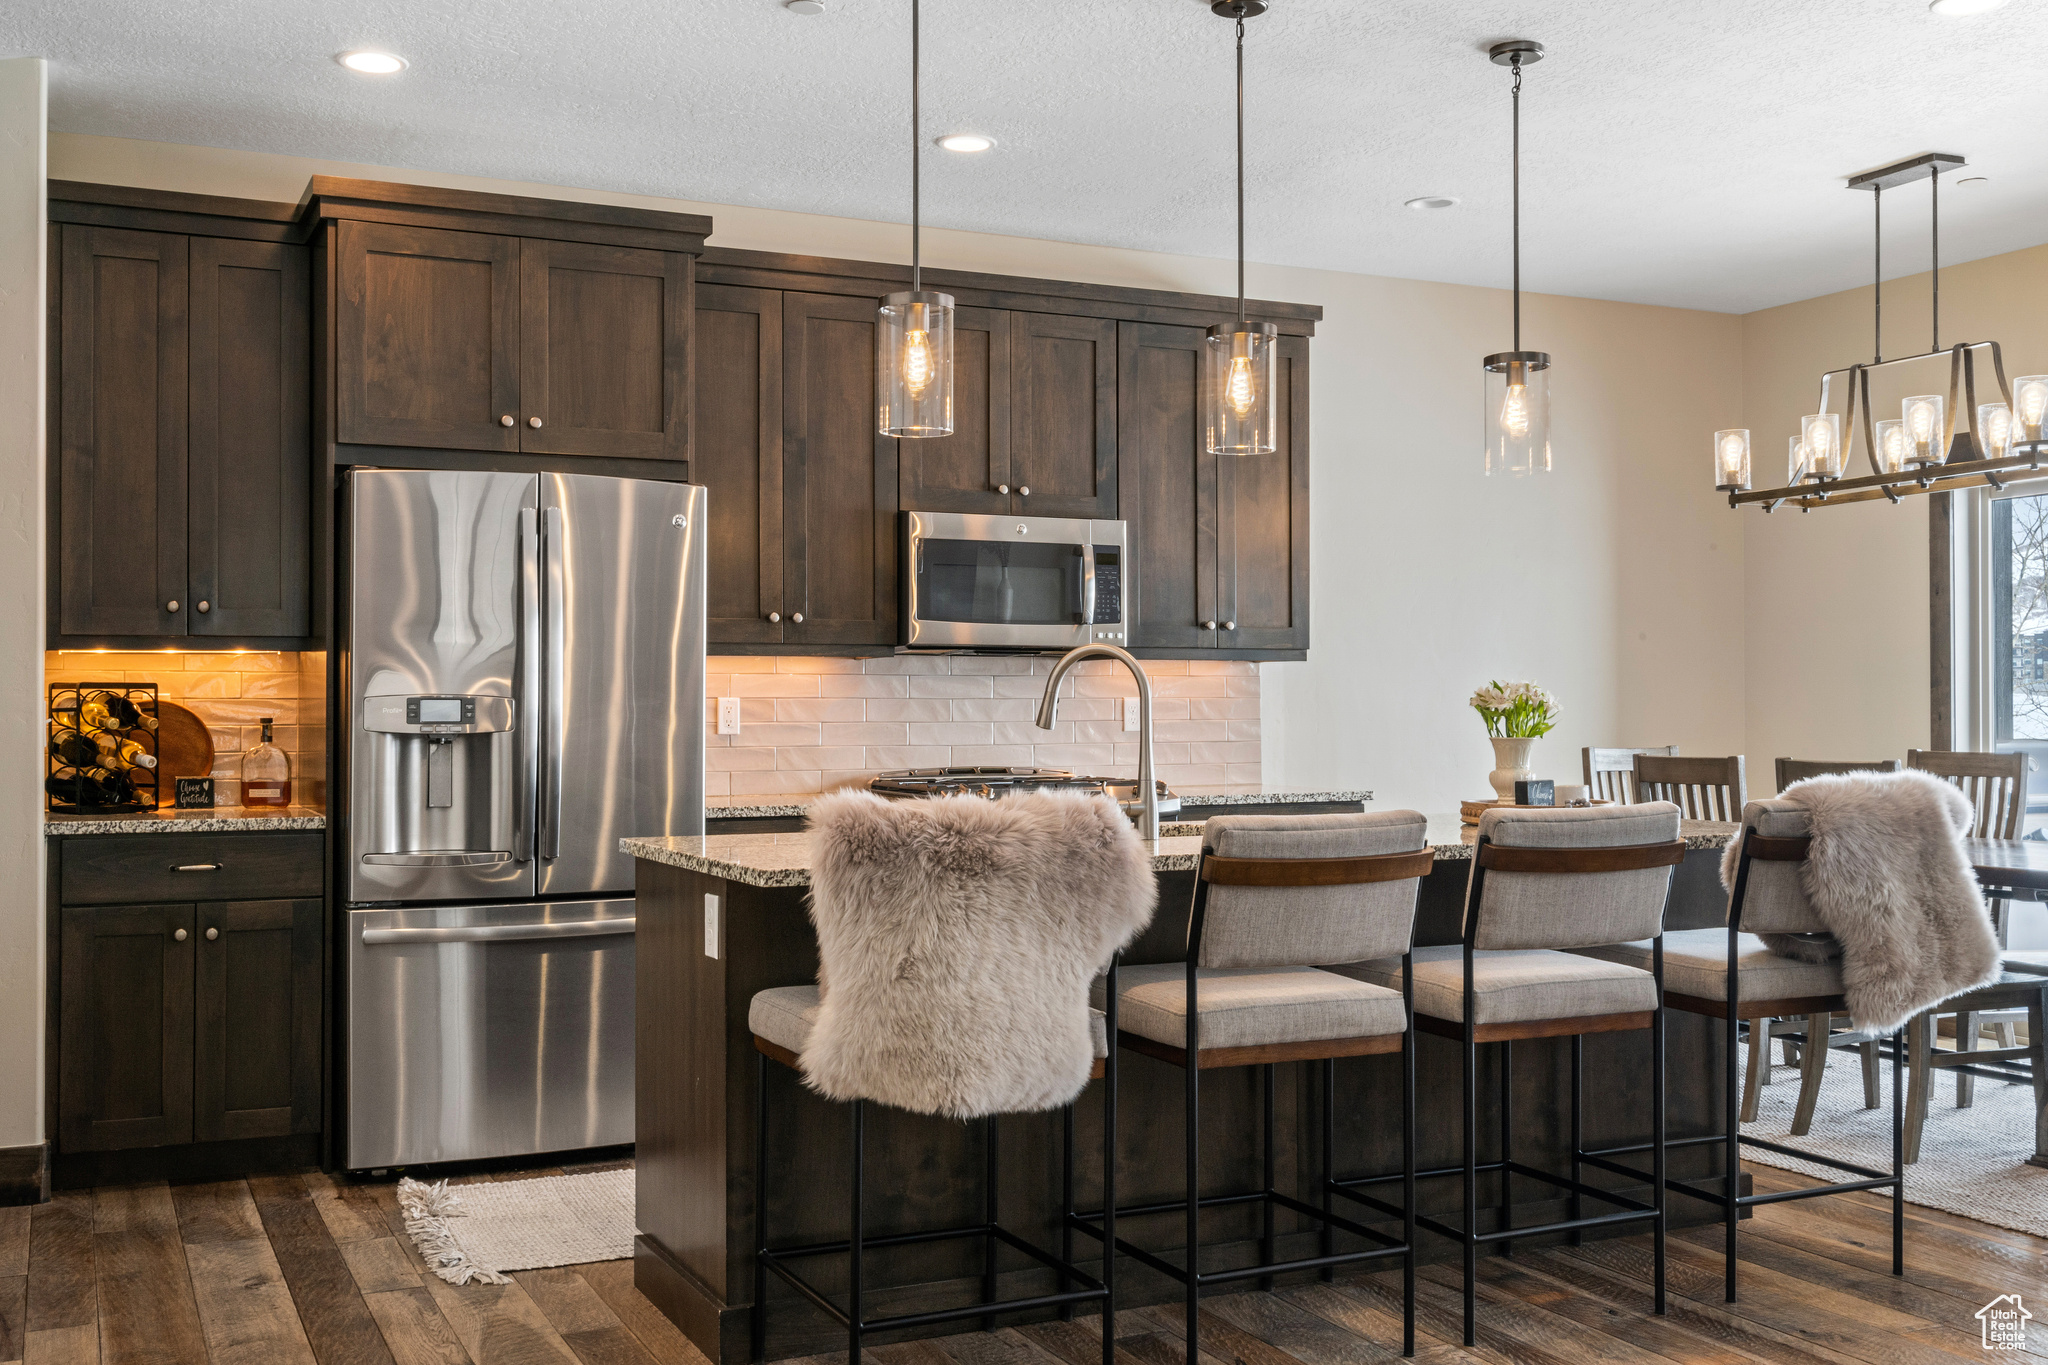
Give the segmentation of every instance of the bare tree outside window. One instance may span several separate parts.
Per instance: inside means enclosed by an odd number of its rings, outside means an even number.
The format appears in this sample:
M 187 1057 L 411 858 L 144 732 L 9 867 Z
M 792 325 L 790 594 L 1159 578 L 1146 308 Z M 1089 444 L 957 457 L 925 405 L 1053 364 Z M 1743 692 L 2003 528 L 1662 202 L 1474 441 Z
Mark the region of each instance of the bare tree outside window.
M 2010 689 L 2010 728 L 2004 738 L 2048 741 L 2048 496 L 2002 499 L 1996 506 L 2006 514 L 2000 521 L 2009 521 L 2009 553 L 2006 557 L 2006 582 L 1999 585 L 2009 603 L 2009 666 L 2000 682 Z

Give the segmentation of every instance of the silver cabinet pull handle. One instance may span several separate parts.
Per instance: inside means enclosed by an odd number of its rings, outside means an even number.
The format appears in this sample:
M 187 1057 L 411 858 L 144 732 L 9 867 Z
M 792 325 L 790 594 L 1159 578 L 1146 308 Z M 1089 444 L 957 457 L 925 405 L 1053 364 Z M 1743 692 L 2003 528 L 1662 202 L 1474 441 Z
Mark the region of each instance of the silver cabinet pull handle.
M 200 613 L 205 614 L 210 612 L 210 602 L 205 599 L 197 603 L 197 609 Z
M 792 623 L 798 624 L 802 624 L 804 620 L 804 616 L 800 611 L 792 614 L 791 619 Z
M 219 931 L 217 927 L 208 927 L 205 932 L 205 936 L 207 940 L 212 941 L 217 940 L 219 936 Z
M 187 932 L 184 928 L 175 929 L 173 937 L 175 941 L 182 942 L 186 940 L 188 936 Z
M 514 417 L 509 414 L 503 414 L 499 419 L 501 426 L 506 427 L 511 427 L 515 425 Z
M 173 599 L 166 602 L 165 611 L 174 613 L 179 610 L 180 604 L 178 600 Z
M 216 862 L 210 863 L 179 865 L 171 865 L 170 871 L 176 873 L 197 873 L 214 872 L 223 870 L 224 864 Z
M 531 428 L 537 429 L 543 427 L 543 420 L 537 416 L 528 418 L 528 423 Z
M 635 916 L 602 920 L 545 924 L 363 929 L 360 941 L 367 946 L 386 944 L 471 942 L 536 940 L 630 934 L 635 932 Z
M 768 613 L 766 618 L 769 623 L 780 623 L 781 619 L 781 614 L 777 611 L 772 611 Z

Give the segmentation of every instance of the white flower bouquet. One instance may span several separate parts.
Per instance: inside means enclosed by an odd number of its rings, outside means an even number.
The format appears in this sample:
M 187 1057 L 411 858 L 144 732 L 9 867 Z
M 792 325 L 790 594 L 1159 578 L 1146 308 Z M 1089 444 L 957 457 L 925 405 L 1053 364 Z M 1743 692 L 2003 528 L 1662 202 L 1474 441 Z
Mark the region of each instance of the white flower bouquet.
M 1489 738 L 1536 738 L 1544 736 L 1555 727 L 1558 714 L 1554 698 L 1533 682 L 1503 683 L 1496 680 L 1474 691 L 1469 703 L 1485 721 Z

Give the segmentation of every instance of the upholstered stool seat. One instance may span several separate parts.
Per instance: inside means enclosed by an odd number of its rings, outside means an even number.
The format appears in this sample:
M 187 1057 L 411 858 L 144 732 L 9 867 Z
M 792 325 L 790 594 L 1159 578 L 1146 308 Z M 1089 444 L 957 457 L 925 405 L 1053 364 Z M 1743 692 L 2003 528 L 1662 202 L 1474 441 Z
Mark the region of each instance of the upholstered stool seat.
M 1656 983 L 1646 961 L 1643 968 L 1547 949 L 1473 951 L 1475 1025 L 1486 1025 L 1641 1013 L 1657 1009 Z M 1418 1016 L 1463 1024 L 1463 947 L 1448 945 L 1418 948 L 1413 951 L 1415 1008 Z M 1401 959 L 1388 958 L 1332 967 L 1329 971 L 1398 990 L 1401 977 Z
M 1839 996 L 1843 990 L 1840 962 L 1808 963 L 1780 955 L 1770 950 L 1756 934 L 1741 933 L 1737 941 L 1738 1002 L 1783 1001 Z M 1715 1001 L 1726 1001 L 1729 934 L 1722 928 L 1704 928 L 1669 932 L 1664 935 L 1665 986 L 1668 994 Z M 1643 940 L 1575 950 L 1583 955 L 1648 970 L 1654 943 Z
M 757 1037 L 800 1057 L 817 1022 L 822 1003 L 820 990 L 815 984 L 764 990 L 753 995 L 749 1008 L 749 1029 Z M 1091 1009 L 1089 1021 L 1094 1054 L 1099 1059 L 1108 1056 L 1106 1018 L 1099 1009 Z
M 1198 969 L 1197 977 L 1198 1032 L 1203 1049 L 1225 1049 L 1362 1037 L 1398 1037 L 1407 1028 L 1396 959 L 1392 989 L 1309 967 Z M 1122 967 L 1119 973 L 1119 1030 L 1177 1048 L 1185 1047 L 1187 1011 L 1185 963 L 1169 963 Z M 1095 983 L 1095 1004 L 1102 1004 L 1103 982 Z

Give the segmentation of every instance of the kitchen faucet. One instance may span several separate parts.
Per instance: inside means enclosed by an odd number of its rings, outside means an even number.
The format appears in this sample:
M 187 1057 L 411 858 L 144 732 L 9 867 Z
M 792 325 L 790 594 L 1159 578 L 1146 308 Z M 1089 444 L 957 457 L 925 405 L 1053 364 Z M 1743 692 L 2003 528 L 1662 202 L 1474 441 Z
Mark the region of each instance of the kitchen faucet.
M 1077 662 L 1094 657 L 1112 658 L 1124 664 L 1136 680 L 1139 710 L 1139 757 L 1137 778 L 1141 807 L 1138 833 L 1146 841 L 1156 841 L 1159 836 L 1159 806 L 1153 759 L 1152 697 L 1150 683 L 1139 662 L 1124 649 L 1107 644 L 1091 643 L 1073 649 L 1061 658 L 1051 672 L 1036 716 L 1038 728 L 1050 730 L 1055 725 L 1057 691 L 1065 676 Z

